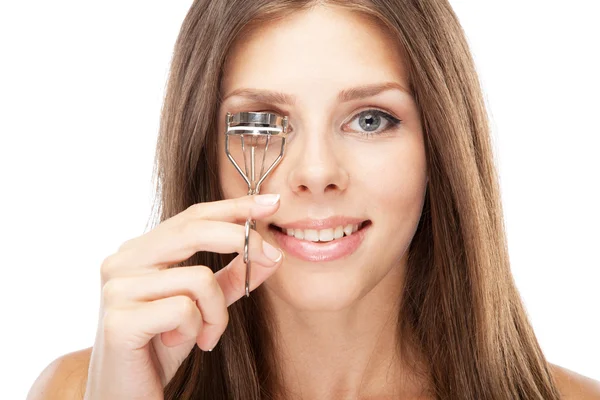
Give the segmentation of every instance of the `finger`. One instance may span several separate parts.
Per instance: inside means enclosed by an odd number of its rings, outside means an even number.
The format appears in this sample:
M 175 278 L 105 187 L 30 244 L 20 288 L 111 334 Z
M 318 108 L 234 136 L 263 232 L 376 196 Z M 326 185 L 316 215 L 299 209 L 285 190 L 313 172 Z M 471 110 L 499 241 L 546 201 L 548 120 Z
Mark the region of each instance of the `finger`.
M 126 348 L 130 350 L 140 349 L 145 346 L 155 335 L 175 330 L 179 333 L 177 337 L 189 340 L 196 338 L 202 328 L 202 317 L 196 303 L 187 296 L 175 296 L 144 303 L 140 303 L 132 307 L 121 309 L 111 309 L 104 314 L 103 324 L 106 340 L 111 346 Z M 174 345 L 167 339 L 166 345 Z
M 246 266 L 243 260 L 243 255 L 241 254 L 236 257 L 225 267 L 215 273 L 216 280 L 221 288 L 225 298 L 225 302 L 227 307 L 245 295 L 245 288 Z M 284 258 L 282 252 L 282 257 L 274 266 L 266 267 L 257 263 L 251 263 L 250 280 L 250 291 L 254 290 L 276 271 L 281 264 Z
M 250 195 L 238 198 L 210 202 L 198 203 L 191 206 L 174 218 L 178 219 L 180 218 L 184 219 L 189 216 L 182 214 L 188 214 L 192 217 L 208 220 L 215 220 L 229 222 L 237 222 L 244 221 L 249 218 L 252 219 L 260 219 L 271 214 L 279 208 L 280 195 L 276 194 L 265 194 L 261 195 Z
M 196 302 L 202 316 L 203 328 L 198 340 L 199 345 L 207 348 L 219 338 L 225 330 L 229 320 L 224 294 L 216 279 L 215 274 L 207 266 L 190 266 L 157 271 L 142 275 L 126 276 L 109 280 L 103 287 L 103 301 L 106 308 L 125 308 L 130 307 L 136 303 L 153 301 L 162 298 L 184 295 Z
M 238 198 L 209 202 L 197 203 L 190 206 L 185 210 L 174 216 L 164 221 L 151 231 L 145 234 L 127 241 L 120 246 L 119 251 L 128 249 L 136 246 L 139 241 L 143 240 L 149 236 L 161 235 L 163 231 L 171 232 L 179 226 L 186 223 L 190 219 L 194 219 L 218 221 L 237 223 L 244 222 L 249 218 L 255 220 L 263 218 L 272 214 L 279 208 L 279 195 L 273 194 L 266 194 L 262 195 L 249 195 Z
M 137 246 L 110 256 L 104 261 L 101 270 L 103 283 L 115 277 L 146 273 L 172 265 L 187 259 L 197 252 L 202 251 L 208 251 L 226 254 L 234 253 L 243 254 L 245 241 L 245 227 L 225 222 L 190 219 L 185 226 L 180 229 L 169 232 L 164 231 L 153 236 L 148 236 L 144 242 L 139 242 Z M 259 233 L 251 229 L 249 233 L 249 240 L 248 249 L 249 259 L 265 266 L 272 266 L 281 255 L 281 251 L 264 241 Z

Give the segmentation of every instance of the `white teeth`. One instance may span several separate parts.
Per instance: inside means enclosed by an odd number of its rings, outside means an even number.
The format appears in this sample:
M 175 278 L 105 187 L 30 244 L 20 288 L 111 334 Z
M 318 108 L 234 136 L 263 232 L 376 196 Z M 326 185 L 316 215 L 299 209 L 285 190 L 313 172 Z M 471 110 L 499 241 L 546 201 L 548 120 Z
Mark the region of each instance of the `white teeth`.
M 363 224 L 349 224 L 345 226 L 339 226 L 335 228 L 331 228 L 320 230 L 308 229 L 304 230 L 300 229 L 292 229 L 290 228 L 284 229 L 285 233 L 289 236 L 295 237 L 297 239 L 315 242 L 326 242 L 341 238 L 345 235 L 348 236 L 357 231 Z
M 347 236 L 351 235 L 354 231 L 353 229 L 353 225 L 351 224 L 349 224 L 345 226 L 343 230 L 344 232 Z
M 319 234 L 317 230 L 307 229 L 305 230 L 304 231 L 304 239 L 310 241 L 316 242 L 319 241 Z
M 330 241 L 334 239 L 334 230 L 332 227 L 331 229 L 326 229 L 318 231 L 319 241 L 325 242 L 323 241 Z
M 344 236 L 343 226 L 339 226 L 335 228 L 334 235 L 334 239 L 338 239 Z

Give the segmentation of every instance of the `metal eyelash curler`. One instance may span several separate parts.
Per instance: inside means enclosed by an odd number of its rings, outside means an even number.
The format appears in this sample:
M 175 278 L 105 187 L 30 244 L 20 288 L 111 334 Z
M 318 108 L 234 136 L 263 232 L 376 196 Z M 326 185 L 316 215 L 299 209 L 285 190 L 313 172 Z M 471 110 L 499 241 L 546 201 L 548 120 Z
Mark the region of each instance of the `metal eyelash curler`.
M 226 116 L 226 135 L 225 150 L 228 157 L 247 183 L 249 195 L 259 194 L 260 186 L 268 175 L 283 158 L 288 129 L 288 116 L 283 117 L 275 113 L 261 112 L 241 112 L 234 114 L 228 112 Z M 245 224 L 244 263 L 246 264 L 245 295 L 249 298 L 250 274 L 251 263 L 248 257 L 249 231 L 256 228 L 256 221 L 248 218 Z M 278 154 L 274 153 L 276 158 L 265 171 L 265 167 L 269 161 L 269 147 L 272 138 L 281 138 L 281 143 Z M 230 137 L 240 138 L 241 151 L 244 163 L 244 172 L 240 167 L 231 152 L 240 157 L 240 151 L 230 144 Z M 260 170 L 256 163 L 260 162 Z

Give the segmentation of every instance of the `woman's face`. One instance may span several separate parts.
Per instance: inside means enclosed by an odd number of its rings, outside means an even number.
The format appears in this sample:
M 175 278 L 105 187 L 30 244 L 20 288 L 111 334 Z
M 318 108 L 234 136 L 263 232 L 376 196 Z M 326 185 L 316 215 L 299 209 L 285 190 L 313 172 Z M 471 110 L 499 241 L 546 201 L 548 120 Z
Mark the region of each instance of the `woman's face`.
M 408 77 L 401 53 L 396 44 L 379 28 L 363 17 L 339 8 L 321 6 L 260 27 L 240 39 L 230 53 L 222 84 L 223 102 L 219 111 L 219 172 L 222 186 L 227 199 L 247 195 L 247 185 L 225 154 L 225 114 L 245 111 L 267 111 L 289 116 L 289 135 L 283 159 L 262 184 L 260 194 L 277 193 L 281 195 L 279 211 L 267 220 L 257 221 L 257 230 L 268 242 L 283 249 L 286 258 L 279 270 L 264 283 L 270 293 L 301 310 L 338 310 L 346 307 L 378 287 L 397 287 L 399 276 L 403 276 L 407 250 L 420 218 L 427 181 L 426 163 L 422 129 L 416 105 L 408 90 Z M 340 238 L 343 227 L 359 223 L 359 230 Z M 269 99 L 259 95 L 275 91 L 286 95 Z M 248 92 L 230 96 L 231 92 L 252 88 L 254 95 Z M 239 154 L 239 146 L 231 149 Z M 275 226 L 284 228 L 282 233 Z

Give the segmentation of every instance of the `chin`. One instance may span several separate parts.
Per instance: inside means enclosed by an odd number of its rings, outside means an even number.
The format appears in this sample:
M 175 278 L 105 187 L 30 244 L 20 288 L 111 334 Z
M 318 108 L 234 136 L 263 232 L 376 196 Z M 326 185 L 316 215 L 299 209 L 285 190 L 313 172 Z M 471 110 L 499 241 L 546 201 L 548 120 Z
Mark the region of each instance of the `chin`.
M 274 276 L 264 283 L 272 294 L 278 298 L 278 301 L 283 301 L 293 308 L 299 311 L 338 311 L 347 308 L 362 297 L 367 288 L 362 286 L 358 277 L 349 274 L 341 280 L 339 276 L 318 274 L 313 273 L 300 276 L 296 274 L 292 277 Z

